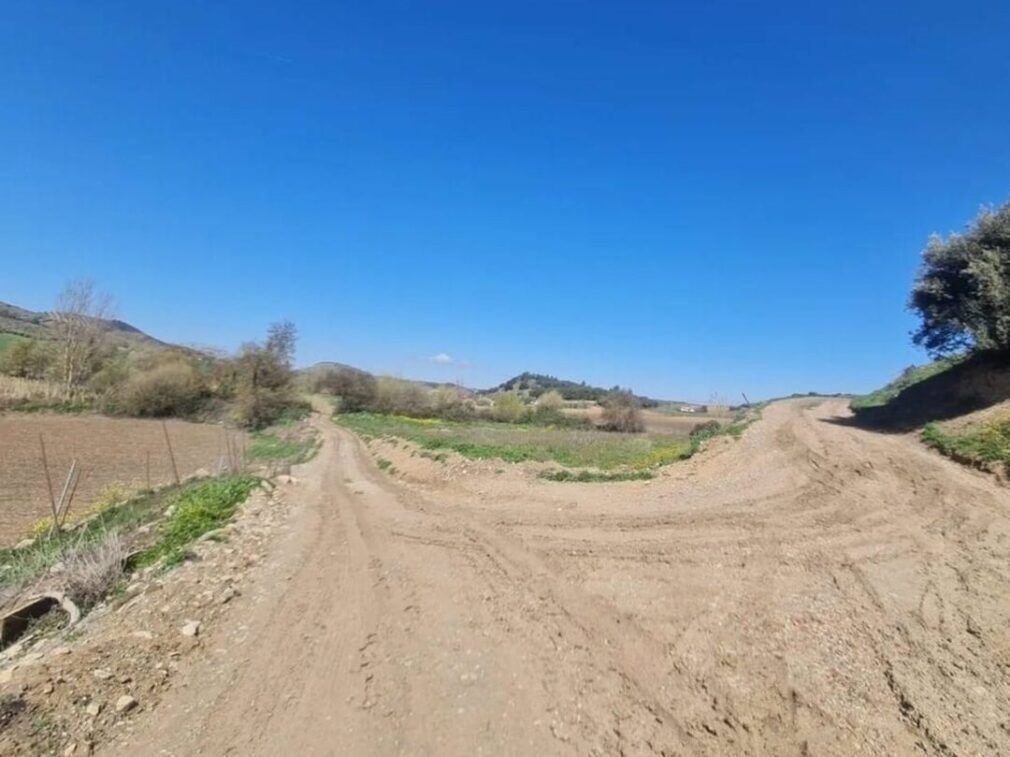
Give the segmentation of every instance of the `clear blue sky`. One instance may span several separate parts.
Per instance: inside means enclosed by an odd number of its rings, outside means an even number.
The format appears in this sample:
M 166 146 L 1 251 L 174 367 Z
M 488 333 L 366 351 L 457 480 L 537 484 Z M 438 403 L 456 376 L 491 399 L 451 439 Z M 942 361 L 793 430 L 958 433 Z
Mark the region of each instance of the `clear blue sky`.
M 1010 199 L 1010 4 L 996 0 L 852 2 L 346 2 L 71 2 L 8 0 L 0 6 L 0 299 L 44 310 L 68 277 L 89 276 L 115 295 L 123 318 L 164 339 L 233 348 L 281 317 L 293 318 L 301 330 L 300 363 L 337 359 L 377 371 L 490 385 L 524 369 L 678 398 L 870 389 L 922 356 L 908 345 L 913 320 L 903 307 L 927 235 L 961 229 L 981 205 Z M 442 352 L 468 367 L 431 362 Z

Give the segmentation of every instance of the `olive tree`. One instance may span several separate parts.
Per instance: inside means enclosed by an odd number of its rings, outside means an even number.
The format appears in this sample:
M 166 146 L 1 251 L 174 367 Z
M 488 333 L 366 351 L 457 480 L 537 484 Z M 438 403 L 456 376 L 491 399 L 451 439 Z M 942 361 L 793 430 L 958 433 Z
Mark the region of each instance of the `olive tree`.
M 910 298 L 910 308 L 919 314 L 922 323 L 913 336 L 914 341 L 936 356 L 964 350 L 1010 351 L 1010 202 L 996 210 L 984 209 L 964 234 L 954 234 L 946 239 L 934 235 L 923 253 L 923 261 Z

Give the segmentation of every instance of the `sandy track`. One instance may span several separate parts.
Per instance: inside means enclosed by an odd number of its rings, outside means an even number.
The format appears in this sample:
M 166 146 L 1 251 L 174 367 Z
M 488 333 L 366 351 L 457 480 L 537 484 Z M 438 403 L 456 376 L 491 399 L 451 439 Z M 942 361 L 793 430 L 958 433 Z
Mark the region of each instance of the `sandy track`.
M 320 419 L 325 441 L 319 457 L 298 471 L 301 506 L 272 560 L 272 581 L 257 588 L 241 644 L 223 631 L 206 642 L 228 647 L 215 666 L 194 667 L 118 751 L 133 754 L 854 754 L 1010 754 L 1010 499 L 995 482 L 925 451 L 905 437 L 877 435 L 832 422 L 848 414 L 842 401 L 778 403 L 738 442 L 718 448 L 650 485 L 536 485 L 470 503 L 458 487 L 443 494 L 401 485 L 376 470 L 360 441 Z

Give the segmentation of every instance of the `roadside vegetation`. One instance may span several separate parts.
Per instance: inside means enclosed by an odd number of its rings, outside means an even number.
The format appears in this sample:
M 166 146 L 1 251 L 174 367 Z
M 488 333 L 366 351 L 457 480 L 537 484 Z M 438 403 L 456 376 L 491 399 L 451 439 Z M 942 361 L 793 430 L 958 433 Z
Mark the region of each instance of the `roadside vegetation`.
M 314 429 L 303 424 L 298 423 L 296 419 L 286 419 L 260 431 L 253 432 L 248 446 L 245 451 L 246 457 L 249 461 L 273 464 L 297 465 L 308 461 L 314 456 L 318 449 L 320 441 Z
M 855 410 L 863 410 L 869 408 L 885 406 L 896 398 L 905 390 L 921 382 L 925 381 L 946 371 L 964 360 L 963 354 L 940 358 L 928 364 L 916 366 L 910 366 L 904 369 L 900 375 L 882 388 L 868 394 L 856 397 L 852 400 L 851 405 Z
M 471 459 L 486 460 L 495 459 L 511 463 L 534 462 L 554 462 L 573 470 L 547 471 L 541 477 L 555 481 L 619 481 L 648 479 L 653 469 L 688 458 L 697 453 L 709 439 L 723 435 L 739 435 L 750 421 L 744 419 L 725 425 L 712 421 L 699 424 L 687 439 L 666 434 L 608 431 L 596 428 L 552 426 L 497 421 L 491 418 L 460 421 L 361 412 L 335 415 L 335 420 L 367 440 L 404 439 L 420 447 L 421 455 L 444 462 L 444 451 L 451 451 Z
M 490 420 L 457 421 L 370 413 L 337 414 L 336 421 L 367 439 L 403 438 L 428 451 L 449 450 L 472 459 L 498 459 L 512 463 L 529 462 L 557 462 L 568 467 L 592 467 L 609 470 L 622 466 L 639 469 L 652 467 L 682 459 L 690 447 L 689 441 L 668 436 L 637 434 L 618 434 L 592 429 L 555 428 Z
M 50 313 L 3 319 L 4 328 L 22 328 L 28 334 L 0 333 L 0 410 L 96 411 L 112 415 L 159 418 L 174 417 L 201 420 L 228 420 L 248 429 L 264 428 L 301 404 L 294 389 L 293 357 L 297 335 L 294 325 L 286 321 L 272 324 L 264 341 L 244 344 L 236 356 L 162 344 L 113 319 L 110 297 L 100 294 L 91 281 L 74 281 L 64 289 Z
M 594 483 L 601 483 L 649 480 L 654 478 L 655 474 L 647 470 L 639 470 L 608 472 L 603 472 L 587 470 L 572 471 L 563 469 L 541 472 L 540 477 L 550 481 L 561 482 Z
M 972 425 L 960 431 L 950 430 L 939 424 L 927 424 L 922 432 L 922 440 L 929 446 L 958 461 L 978 467 L 990 469 L 995 468 L 1005 473 L 1010 472 L 1010 414 L 1003 417 Z
M 651 470 L 695 455 L 706 440 L 721 434 L 738 434 L 744 427 L 739 423 L 704 422 L 689 433 L 644 433 L 641 399 L 629 390 L 618 387 L 601 394 L 599 424 L 578 410 L 584 410 L 584 386 L 534 374 L 523 374 L 506 389 L 483 395 L 451 386 L 433 386 L 386 377 L 376 377 L 352 368 L 340 366 L 314 373 L 310 390 L 332 397 L 335 420 L 366 439 L 404 439 L 418 446 L 423 456 L 444 461 L 445 452 L 451 451 L 471 459 L 522 462 L 558 463 L 568 470 L 547 471 L 541 474 L 546 480 L 595 482 L 649 479 Z M 390 470 L 392 462 L 380 459 L 380 468 Z M 566 400 L 563 391 L 575 392 L 576 400 Z
M 36 530 L 37 535 L 28 543 L 0 550 L 0 604 L 20 595 L 34 591 L 54 590 L 63 592 L 85 611 L 113 590 L 128 569 L 136 566 L 159 564 L 169 567 L 185 559 L 187 547 L 199 537 L 224 525 L 260 481 L 254 475 L 234 474 L 212 479 L 198 480 L 152 492 L 144 492 L 131 496 L 119 493 L 100 504 L 76 525 L 53 530 L 50 523 L 42 523 Z

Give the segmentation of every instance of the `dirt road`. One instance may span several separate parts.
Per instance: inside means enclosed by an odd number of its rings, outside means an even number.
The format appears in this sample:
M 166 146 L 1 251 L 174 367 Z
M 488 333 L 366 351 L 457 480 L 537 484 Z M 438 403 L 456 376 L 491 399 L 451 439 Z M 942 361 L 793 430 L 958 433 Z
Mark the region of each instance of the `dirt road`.
M 873 434 L 832 421 L 848 414 L 843 401 L 777 403 L 737 442 L 727 443 L 649 483 L 615 485 L 484 482 L 444 490 L 405 485 L 378 471 L 360 441 L 320 419 L 326 442 L 317 458 L 296 472 L 301 506 L 273 558 L 272 580 L 260 586 L 246 624 L 204 640 L 221 651 L 217 664 L 192 668 L 163 703 L 139 722 L 120 753 L 189 755 L 526 754 L 1009 754 L 1010 745 L 1010 496 L 992 480 L 935 456 L 906 437 Z

